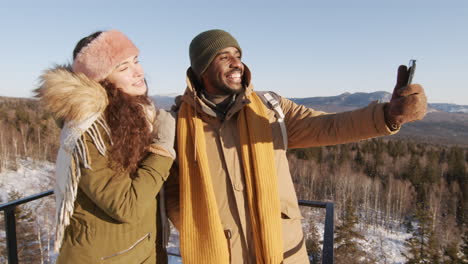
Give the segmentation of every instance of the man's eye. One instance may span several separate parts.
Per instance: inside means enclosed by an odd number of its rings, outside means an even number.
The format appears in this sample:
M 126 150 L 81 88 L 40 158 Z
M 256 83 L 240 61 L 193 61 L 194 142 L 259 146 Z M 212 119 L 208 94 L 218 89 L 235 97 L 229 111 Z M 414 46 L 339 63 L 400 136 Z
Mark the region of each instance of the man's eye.
M 225 56 L 222 56 L 221 55 L 220 60 L 225 60 L 229 57 Z
M 128 67 L 122 67 L 124 68 L 120 68 L 119 71 L 120 72 L 122 72 L 128 69 Z

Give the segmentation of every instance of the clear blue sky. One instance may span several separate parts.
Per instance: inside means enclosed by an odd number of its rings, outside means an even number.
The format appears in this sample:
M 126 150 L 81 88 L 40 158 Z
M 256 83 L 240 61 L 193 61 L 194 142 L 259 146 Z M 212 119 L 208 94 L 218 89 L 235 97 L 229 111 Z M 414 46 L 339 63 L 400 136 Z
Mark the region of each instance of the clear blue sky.
M 398 65 L 405 64 L 412 58 L 419 60 L 414 81 L 424 85 L 430 103 L 444 102 L 468 105 L 468 0 L 434 1 L 371 0 L 365 1 L 262 0 L 240 1 L 205 0 L 191 1 L 185 0 L 109 1 L 89 0 L 71 1 L 16 0 L 2 3 L 0 9 L 0 96 L 30 97 L 37 83 L 37 78 L 43 70 L 56 64 L 70 62 L 73 48 L 79 39 L 97 30 L 118 29 L 128 35 L 141 50 L 140 59 L 144 67 L 150 87 L 150 94 L 182 93 L 185 88 L 185 72 L 189 65 L 188 48 L 191 39 L 200 32 L 215 28 L 227 30 L 237 38 L 243 50 L 243 61 L 252 69 L 254 86 L 259 90 L 273 90 L 286 97 L 330 96 L 348 92 L 392 91 Z

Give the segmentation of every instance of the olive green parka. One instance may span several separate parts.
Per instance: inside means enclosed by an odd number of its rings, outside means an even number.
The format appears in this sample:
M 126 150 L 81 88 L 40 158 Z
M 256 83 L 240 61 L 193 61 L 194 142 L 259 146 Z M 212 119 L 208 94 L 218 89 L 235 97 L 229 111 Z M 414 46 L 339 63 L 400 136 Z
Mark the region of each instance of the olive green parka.
M 167 255 L 161 243 L 160 225 L 158 209 L 158 193 L 169 174 L 169 170 L 173 162 L 172 158 L 148 152 L 139 165 L 135 174 L 130 177 L 129 173 L 112 169 L 109 165 L 109 150 L 112 143 L 109 130 L 102 115 L 107 105 L 107 94 L 102 86 L 80 74 L 74 74 L 68 66 L 59 66 L 45 72 L 41 77 L 41 86 L 36 92 L 46 110 L 54 114 L 57 119 L 64 120 L 61 135 L 61 144 L 57 160 L 56 184 L 55 193 L 57 201 L 57 222 L 55 248 L 60 250 L 56 263 L 60 264 L 127 263 L 167 263 Z

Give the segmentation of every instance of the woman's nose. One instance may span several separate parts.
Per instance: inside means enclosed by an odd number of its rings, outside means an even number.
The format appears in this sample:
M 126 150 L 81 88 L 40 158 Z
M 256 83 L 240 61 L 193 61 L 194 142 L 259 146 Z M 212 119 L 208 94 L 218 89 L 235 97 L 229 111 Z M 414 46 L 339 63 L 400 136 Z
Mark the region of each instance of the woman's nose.
M 139 65 L 135 65 L 133 68 L 133 75 L 137 77 L 144 75 L 144 73 L 143 68 Z

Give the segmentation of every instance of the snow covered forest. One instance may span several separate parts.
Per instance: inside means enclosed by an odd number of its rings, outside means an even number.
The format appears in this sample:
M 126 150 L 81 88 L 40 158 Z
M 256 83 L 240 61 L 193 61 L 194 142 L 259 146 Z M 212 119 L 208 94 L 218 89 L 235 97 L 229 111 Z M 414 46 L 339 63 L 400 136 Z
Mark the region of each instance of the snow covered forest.
M 468 208 L 468 146 L 446 145 L 428 141 L 404 140 L 387 137 L 338 146 L 291 150 L 288 154 L 291 169 L 299 199 L 319 201 L 330 201 L 335 203 L 335 263 L 441 263 L 468 263 L 468 233 L 466 228 Z M 35 100 L 0 97 L 0 199 L 2 203 L 51 189 L 53 185 L 54 160 L 58 147 L 58 129 L 53 118 L 42 110 Z M 54 263 L 51 245 L 53 237 L 54 197 L 50 196 L 17 208 L 17 230 L 19 257 L 20 263 Z M 306 235 L 306 245 L 313 263 L 320 263 L 321 243 L 325 210 L 301 208 L 304 217 L 303 228 Z M 6 262 L 5 234 L 3 214 L 0 214 L 0 263 Z M 172 251 L 177 251 L 178 239 L 173 235 L 170 245 Z

